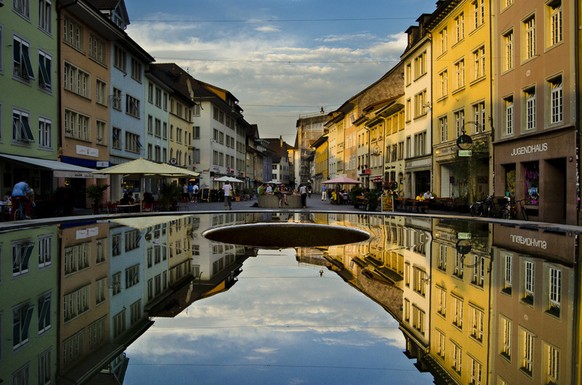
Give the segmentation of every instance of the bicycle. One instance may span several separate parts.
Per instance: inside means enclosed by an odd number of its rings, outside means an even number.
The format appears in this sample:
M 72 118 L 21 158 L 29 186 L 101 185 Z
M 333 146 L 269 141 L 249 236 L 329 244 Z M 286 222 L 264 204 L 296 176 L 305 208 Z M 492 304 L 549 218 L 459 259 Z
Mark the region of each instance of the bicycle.
M 13 215 L 12 213 L 13 220 L 24 220 L 26 217 L 26 207 L 25 202 L 21 201 L 23 200 L 18 197 L 14 197 L 16 198 L 13 198 Z
M 521 219 L 527 221 L 528 219 L 527 209 L 525 207 L 523 203 L 526 199 L 520 199 L 522 200 L 517 200 L 514 205 L 511 206 L 512 212 L 512 219 Z
M 472 216 L 488 217 L 508 219 L 511 219 L 510 197 L 496 197 L 491 195 L 482 200 L 476 202 L 470 206 L 470 212 Z

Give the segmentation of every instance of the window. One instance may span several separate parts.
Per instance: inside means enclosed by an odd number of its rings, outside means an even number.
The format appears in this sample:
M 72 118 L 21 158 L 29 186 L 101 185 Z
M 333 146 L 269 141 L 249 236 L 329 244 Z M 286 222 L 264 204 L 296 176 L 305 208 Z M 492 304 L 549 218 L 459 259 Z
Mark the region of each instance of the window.
M 562 122 L 563 118 L 563 98 L 562 77 L 560 76 L 553 79 L 549 81 L 550 89 L 550 109 L 551 107 L 550 123 L 554 124 Z
M 67 90 L 86 98 L 90 98 L 90 75 L 84 71 L 76 67 L 69 63 L 64 63 L 63 83 L 64 81 L 63 87 Z
M 48 149 L 52 148 L 52 123 L 50 120 L 43 118 L 39 118 L 38 139 L 39 147 Z
M 22 242 L 17 242 L 12 245 L 12 275 L 17 276 L 25 274 L 29 272 L 29 264 L 30 258 L 34 247 L 34 243 L 24 241 Z
M 23 40 L 18 37 L 14 36 L 13 41 L 13 75 L 18 78 L 22 80 L 28 81 L 34 79 L 34 75 L 31 62 L 29 53 L 30 47 L 29 43 Z
M 66 322 L 88 311 L 89 309 L 89 301 L 90 285 L 87 285 L 67 294 L 64 295 L 63 301 L 64 321 Z
M 120 293 L 121 291 L 121 272 L 117 272 L 112 275 L 112 295 L 115 295 Z
M 462 329 L 463 325 L 463 300 L 458 297 L 454 296 L 452 296 L 453 308 L 453 319 L 452 323 L 459 328 Z
M 67 17 L 63 20 L 63 40 L 77 50 L 82 51 L 83 49 L 83 30 L 81 26 L 73 20 Z
M 64 256 L 65 276 L 85 269 L 89 267 L 90 253 L 90 243 L 86 242 L 80 244 L 69 246 L 64 249 Z
M 142 315 L 141 304 L 141 299 L 138 299 L 138 300 L 131 304 L 130 307 L 130 324 L 132 325 L 136 323 L 140 320 Z
M 549 298 L 549 312 L 559 317 L 560 313 L 561 298 L 562 276 L 562 271 L 554 268 L 549 268 L 549 286 L 548 290 Z
M 415 79 L 417 79 L 423 75 L 426 74 L 427 70 L 426 61 L 426 51 L 425 51 L 414 59 L 414 71 Z
M 107 64 L 106 60 L 107 56 L 106 54 L 107 50 L 106 42 L 94 34 L 92 32 L 89 37 L 89 51 L 88 53 L 89 57 L 104 66 L 108 65 Z
M 479 362 L 475 359 L 471 357 L 470 359 L 471 363 L 471 370 L 469 382 L 470 385 L 481 385 L 482 383 L 482 366 L 480 362 Z
M 447 257 L 447 246 L 443 245 L 440 245 L 439 250 L 438 268 L 443 271 L 446 271 Z
M 473 273 L 471 279 L 471 283 L 480 287 L 483 287 L 484 282 L 485 266 L 485 258 L 481 256 L 475 255 L 473 257 Z
M 465 115 L 464 110 L 459 110 L 454 112 L 455 125 L 456 137 L 457 137 L 461 136 L 464 131 L 465 119 Z
M 464 59 L 461 59 L 454 64 L 455 74 L 455 79 L 456 83 L 455 86 L 455 90 L 457 90 L 465 86 L 465 64 Z
M 112 106 L 113 108 L 117 110 L 121 111 L 122 107 L 122 93 L 120 89 L 114 88 L 113 87 Z
M 193 126 L 193 139 L 196 140 L 200 139 L 200 126 Z
M 525 50 L 524 55 L 526 60 L 532 58 L 536 55 L 536 41 L 535 20 L 535 16 L 532 16 L 524 22 L 524 32 L 525 41 L 524 48 Z
M 511 294 L 512 290 L 512 256 L 510 255 L 505 255 L 504 258 L 504 286 L 502 290 L 503 291 L 509 294 Z
M 446 317 L 446 299 L 447 293 L 445 289 L 437 286 L 437 313 L 444 317 Z
M 514 35 L 512 30 L 503 35 L 504 52 L 503 65 L 503 70 L 507 71 L 514 68 L 514 54 L 513 37 Z
M 437 330 L 437 337 L 438 335 L 437 344 L 437 355 L 443 359 L 444 361 L 446 350 L 446 339 L 445 335 L 441 331 Z
M 125 288 L 129 288 L 139 283 L 139 268 L 140 266 L 141 265 L 137 264 L 130 267 L 125 270 Z
M 513 125 L 514 127 L 514 113 L 513 106 L 514 108 L 513 100 L 513 96 L 504 98 L 504 119 L 505 135 L 512 135 L 514 132 Z
M 521 369 L 529 375 L 531 376 L 533 372 L 534 348 L 534 335 L 525 330 L 522 330 L 522 350 Z
M 417 118 L 426 115 L 427 111 L 427 94 L 426 90 L 424 90 L 414 96 L 414 101 L 415 105 L 414 110 L 415 114 L 415 118 Z
M 103 81 L 97 78 L 96 83 L 96 102 L 99 104 L 106 106 L 107 104 L 107 94 L 108 96 L 107 84 Z
M 126 132 L 125 135 L 125 150 L 129 152 L 138 153 L 140 153 L 142 145 L 139 139 L 139 135 L 130 132 Z
M 481 47 L 474 51 L 473 52 L 473 63 L 474 67 L 473 70 L 474 80 L 476 80 L 485 77 L 486 73 L 485 47 Z
M 448 32 L 446 27 L 439 32 L 440 49 L 440 53 L 442 54 L 446 52 L 448 48 Z
M 136 81 L 141 83 L 142 79 L 142 65 L 139 61 L 132 57 L 131 60 L 131 77 Z
M 559 384 L 560 353 L 559 349 L 554 346 L 547 344 L 545 344 L 544 352 L 546 364 L 546 384 Z
M 440 138 L 441 143 L 448 141 L 448 116 L 444 116 L 439 118 L 439 122 Z
M 501 342 L 501 354 L 509 359 L 511 358 L 512 340 L 512 322 L 508 319 L 504 317 L 500 317 L 501 326 L 501 333 L 502 331 L 501 337 L 502 341 Z
M 427 152 L 426 146 L 427 142 L 426 138 L 427 136 L 426 130 L 422 132 L 414 135 L 414 156 L 420 156 L 425 155 Z
M 561 0 L 556 0 L 552 1 L 550 6 L 549 4 L 549 29 L 550 33 L 549 38 L 549 45 L 552 46 L 562 42 L 563 38 L 562 12 Z
M 455 39 L 456 39 L 455 43 L 460 42 L 464 37 L 465 32 L 464 31 L 464 13 L 460 13 L 454 20 L 455 26 Z
M 524 295 L 523 300 L 529 304 L 533 304 L 534 294 L 534 287 L 535 279 L 534 281 L 535 273 L 535 266 L 533 262 L 529 261 L 525 261 L 524 268 L 525 266 L 524 277 Z
M 486 117 L 485 102 L 479 102 L 472 106 L 473 117 L 475 125 L 475 134 L 480 132 L 484 132 L 486 128 Z
M 485 7 L 484 0 L 474 0 L 473 3 L 473 15 L 474 27 L 475 29 L 484 24 L 485 20 Z
M 81 140 L 87 141 L 90 139 L 89 130 L 89 117 L 73 111 L 66 109 L 65 114 L 64 120 L 65 136 Z
M 39 88 L 49 91 L 52 89 L 51 72 L 51 68 L 52 68 L 51 64 L 52 60 L 51 56 L 39 50 Z
M 533 87 L 524 91 L 526 122 L 526 130 L 532 130 L 536 128 L 536 97 L 535 88 Z
M 140 100 L 130 95 L 126 95 L 126 113 L 131 116 L 138 118 L 140 117 Z
M 484 321 L 484 315 L 483 310 L 475 307 L 471 306 L 471 337 L 472 337 L 481 342 L 483 341 Z
M 114 66 L 123 72 L 126 72 L 126 51 L 122 48 L 116 45 L 114 49 Z
M 113 139 L 112 144 L 112 148 L 120 150 L 122 146 L 121 143 L 121 129 L 119 128 L 113 127 L 112 132 Z M 113 250 L 115 251 L 115 243 L 114 246 Z M 119 254 L 113 254 L 114 256 Z
M 29 0 L 13 0 L 13 7 L 14 11 L 18 13 L 28 19 L 30 15 L 30 11 Z
M 29 339 L 29 329 L 30 323 L 32 319 L 32 314 L 34 309 L 35 308 L 28 303 L 24 303 L 14 308 L 13 313 L 13 349 L 16 349 L 23 345 L 27 343 Z
M 43 268 L 51 265 L 52 261 L 51 255 L 52 251 L 52 236 L 44 236 L 39 238 L 39 243 L 38 241 L 39 249 L 39 255 L 38 264 L 39 268 Z
M 125 309 L 117 313 L 113 318 L 113 337 L 116 338 L 122 334 L 126 329 L 126 311 Z
M 449 71 L 445 70 L 439 74 L 439 97 L 444 97 L 448 95 L 448 72 Z
M 38 333 L 40 334 L 46 331 L 51 328 L 51 292 L 43 295 L 38 298 Z
M 407 85 L 411 84 L 412 80 L 412 67 L 411 63 L 408 63 L 405 68 L 405 77 L 406 85 Z
M 415 329 L 423 335 L 425 334 L 424 326 L 425 322 L 425 312 L 416 306 L 412 305 L 412 325 L 414 329 Z
M 41 385 L 47 385 L 51 384 L 51 370 L 52 366 L 51 357 L 51 349 L 47 349 L 47 350 L 39 354 L 38 359 L 38 383 Z
M 154 133 L 156 137 L 161 137 L 162 132 L 161 125 L 161 120 L 160 120 L 156 118 L 154 122 L 155 124 L 155 129 Z
M 455 343 L 453 343 L 453 358 L 452 367 L 460 376 L 462 369 L 462 348 L 458 345 Z

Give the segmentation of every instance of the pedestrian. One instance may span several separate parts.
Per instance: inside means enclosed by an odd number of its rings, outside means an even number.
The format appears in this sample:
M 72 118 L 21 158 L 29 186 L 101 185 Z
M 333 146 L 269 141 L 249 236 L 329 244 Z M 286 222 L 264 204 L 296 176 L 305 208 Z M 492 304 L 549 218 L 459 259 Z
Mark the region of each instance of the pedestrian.
M 193 202 L 197 202 L 198 201 L 199 191 L 199 187 L 197 183 L 195 183 L 192 188 L 193 194 L 192 196 Z
M 321 194 L 322 194 L 321 199 L 322 201 L 326 201 L 327 199 L 327 189 L 325 185 L 322 185 Z
M 24 212 L 18 214 L 24 218 L 29 219 L 31 216 L 31 209 L 34 204 L 34 192 L 25 181 L 20 181 L 14 185 L 11 195 L 12 211 L 12 219 L 19 219 L 15 217 L 20 205 L 22 205 Z
M 189 197 L 188 192 L 188 186 L 187 184 L 183 184 L 182 189 L 182 200 L 185 202 L 187 202 Z
M 273 194 L 273 189 L 271 185 L 269 184 L 268 183 L 265 191 L 266 194 Z
M 301 184 L 299 188 L 299 192 L 301 197 L 301 202 L 302 208 L 306 208 L 308 206 L 306 205 L 307 199 L 307 187 L 305 184 Z
M 275 193 L 275 194 L 278 198 L 278 207 L 281 208 L 282 206 L 282 204 L 288 205 L 286 193 L 284 191 L 284 186 L 282 185 L 280 185 L 277 189 Z
M 192 202 L 193 198 L 193 184 L 189 183 L 188 184 L 188 201 L 191 202 Z
M 231 210 L 232 187 L 229 183 L 228 180 L 223 186 L 224 198 L 224 205 L 226 210 Z

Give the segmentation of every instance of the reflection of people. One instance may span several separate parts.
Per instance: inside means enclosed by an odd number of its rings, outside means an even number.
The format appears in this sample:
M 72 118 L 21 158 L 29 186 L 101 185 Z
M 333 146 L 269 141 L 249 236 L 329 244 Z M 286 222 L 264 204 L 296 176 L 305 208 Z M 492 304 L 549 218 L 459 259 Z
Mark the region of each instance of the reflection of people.
M 198 184 L 194 184 L 192 188 L 193 193 L 192 196 L 192 201 L 195 202 L 198 200 L 199 192 L 199 188 Z
M 19 204 L 24 204 L 24 212 L 25 218 L 30 218 L 31 207 L 34 205 L 34 192 L 25 181 L 20 181 L 14 185 L 11 195 L 12 209 L 13 216 L 17 209 Z
M 223 186 L 224 198 L 224 203 L 225 209 L 230 210 L 231 210 L 232 187 L 229 183 L 230 182 L 226 181 Z
M 301 184 L 299 188 L 299 192 L 301 196 L 301 202 L 302 208 L 306 208 L 307 194 L 307 187 L 305 184 Z
M 268 183 L 265 191 L 266 194 L 273 194 L 273 189 L 271 185 L 269 184 Z
M 284 194 L 284 189 L 283 185 L 280 185 L 277 189 L 275 193 L 278 198 L 278 207 L 281 208 L 282 206 L 282 204 L 288 205 L 287 201 L 287 197 L 285 193 Z

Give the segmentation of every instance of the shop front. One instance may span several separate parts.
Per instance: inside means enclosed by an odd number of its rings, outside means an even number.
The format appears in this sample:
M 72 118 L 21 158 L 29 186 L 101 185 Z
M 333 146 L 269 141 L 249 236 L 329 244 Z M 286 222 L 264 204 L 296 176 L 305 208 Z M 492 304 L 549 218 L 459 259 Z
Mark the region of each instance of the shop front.
M 578 142 L 575 129 L 569 128 L 518 140 L 498 143 L 494 147 L 495 171 L 495 195 L 503 195 L 511 197 L 513 202 L 517 202 L 525 208 L 529 219 L 555 223 L 577 224 L 578 205 L 577 200 L 577 154 Z

